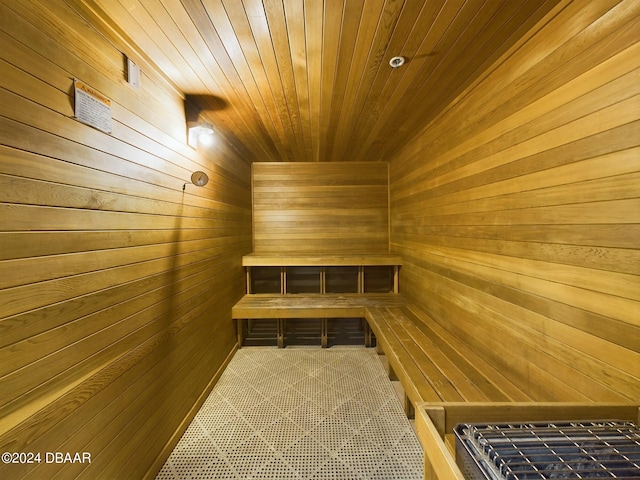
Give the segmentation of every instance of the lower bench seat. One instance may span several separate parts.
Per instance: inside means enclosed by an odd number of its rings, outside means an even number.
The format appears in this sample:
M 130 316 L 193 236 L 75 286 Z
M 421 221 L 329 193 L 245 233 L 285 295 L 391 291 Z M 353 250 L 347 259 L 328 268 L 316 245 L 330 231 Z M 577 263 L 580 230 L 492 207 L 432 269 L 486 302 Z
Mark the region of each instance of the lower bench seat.
M 353 317 L 364 317 L 366 308 L 381 306 L 401 306 L 407 303 L 403 297 L 397 294 L 292 294 L 288 295 L 274 294 L 252 294 L 246 295 L 232 308 L 232 315 L 234 319 L 294 318 L 330 318 Z
M 278 346 L 282 348 L 284 341 L 284 319 L 306 318 L 317 319 L 322 322 L 322 345 L 326 347 L 326 318 L 365 318 L 365 312 L 367 308 L 379 307 L 398 307 L 406 304 L 404 298 L 398 294 L 384 293 L 378 294 L 292 294 L 288 295 L 274 294 L 247 294 L 232 309 L 232 317 L 237 321 L 238 347 L 242 346 L 244 339 L 244 334 L 247 320 L 254 319 L 278 319 Z M 365 344 L 370 347 L 370 336 L 365 331 Z
M 374 306 L 366 308 L 365 317 L 377 340 L 378 346 L 387 356 L 392 376 L 396 376 L 405 389 L 405 408 L 409 416 L 413 415 L 414 405 L 423 402 L 484 402 L 531 401 L 529 397 L 472 351 L 462 346 L 453 336 L 434 321 L 425 313 L 410 304 L 402 306 Z
M 322 345 L 326 346 L 326 318 L 364 318 L 367 323 L 365 327 L 365 345 L 371 346 L 371 330 L 375 335 L 379 348 L 388 358 L 392 376 L 400 381 L 405 391 L 405 408 L 409 416 L 413 415 L 414 405 L 423 402 L 480 402 L 531 401 L 532 399 L 476 354 L 466 347 L 420 309 L 407 303 L 402 295 L 386 294 L 247 294 L 232 308 L 232 316 L 237 321 L 238 345 L 242 347 L 247 320 L 255 319 L 276 319 L 278 323 L 278 347 L 284 347 L 284 320 L 300 318 L 318 319 L 322 324 Z
M 415 414 L 418 434 L 424 450 L 424 480 L 461 480 L 465 478 L 456 464 L 453 439 L 453 427 L 457 423 L 568 420 L 577 420 L 610 418 L 640 421 L 640 410 L 637 404 L 613 403 L 579 403 L 569 401 L 541 402 L 531 397 L 413 303 L 402 306 L 375 306 L 366 308 L 365 317 L 378 342 L 378 346 L 387 356 L 391 376 L 397 376 L 405 389 L 405 409 L 409 417 Z

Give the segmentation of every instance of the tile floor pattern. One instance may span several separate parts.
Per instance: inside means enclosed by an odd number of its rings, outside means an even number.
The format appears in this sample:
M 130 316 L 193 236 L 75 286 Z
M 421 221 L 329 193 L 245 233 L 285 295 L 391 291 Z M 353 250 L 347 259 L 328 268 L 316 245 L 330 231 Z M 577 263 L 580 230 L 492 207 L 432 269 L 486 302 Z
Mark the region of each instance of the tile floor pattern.
M 406 418 L 399 400 L 375 351 L 361 347 L 298 348 L 248 347 L 238 351 L 157 476 L 155 480 L 212 479 L 376 479 L 409 480 L 422 478 L 422 450 L 412 427 Z

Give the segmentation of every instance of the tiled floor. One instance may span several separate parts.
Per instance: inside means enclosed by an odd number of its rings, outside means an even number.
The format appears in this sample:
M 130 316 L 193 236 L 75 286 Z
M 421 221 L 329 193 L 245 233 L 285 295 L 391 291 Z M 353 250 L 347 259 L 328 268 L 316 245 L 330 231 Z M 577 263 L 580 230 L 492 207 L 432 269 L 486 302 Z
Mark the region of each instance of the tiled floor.
M 156 480 L 193 479 L 383 479 L 422 479 L 422 450 L 383 367 L 374 350 L 360 347 L 334 347 L 327 349 L 308 347 L 278 349 L 270 347 L 250 347 L 239 350 L 158 475 Z

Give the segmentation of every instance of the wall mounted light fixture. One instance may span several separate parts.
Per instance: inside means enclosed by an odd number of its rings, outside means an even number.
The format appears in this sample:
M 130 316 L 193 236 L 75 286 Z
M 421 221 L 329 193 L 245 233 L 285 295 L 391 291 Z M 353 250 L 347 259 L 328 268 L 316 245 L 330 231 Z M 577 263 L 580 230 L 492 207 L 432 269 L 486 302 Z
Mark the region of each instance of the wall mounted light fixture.
M 187 122 L 188 134 L 188 143 L 191 147 L 196 148 L 199 146 L 208 146 L 212 144 L 214 131 L 212 126 L 209 122 Z

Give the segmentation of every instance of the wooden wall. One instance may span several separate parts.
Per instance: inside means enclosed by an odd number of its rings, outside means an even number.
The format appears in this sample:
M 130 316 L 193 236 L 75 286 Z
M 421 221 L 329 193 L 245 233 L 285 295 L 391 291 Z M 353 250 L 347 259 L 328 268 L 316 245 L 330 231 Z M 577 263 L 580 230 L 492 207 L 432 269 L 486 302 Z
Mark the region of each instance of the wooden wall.
M 388 164 L 383 162 L 311 163 L 253 163 L 253 247 L 255 253 L 285 253 L 306 252 L 347 253 L 387 253 L 389 248 L 388 207 Z
M 585 2 L 563 2 L 394 157 L 390 165 L 391 248 L 404 257 L 400 289 L 467 346 L 500 369 L 535 400 L 639 401 L 640 395 L 640 48 L 640 1 L 596 0 Z
M 221 141 L 211 152 L 197 152 L 186 146 L 183 98 L 169 82 L 130 51 L 116 49 L 118 39 L 101 36 L 62 1 L 46 0 L 28 2 L 0 1 L 0 335 L 0 452 L 42 452 L 42 463 L 33 465 L 0 465 L 0 478 L 141 478 L 146 474 L 154 475 L 176 440 L 184 421 L 234 351 L 236 340 L 230 309 L 245 290 L 240 256 L 251 251 L 250 161 L 239 157 Z M 73 77 L 82 80 L 112 100 L 113 134 L 108 135 L 73 120 Z M 90 452 L 92 464 L 57 465 L 44 463 L 45 452 Z M 141 91 L 130 88 L 124 80 L 124 52 L 140 62 L 143 70 Z M 211 177 L 207 187 L 183 186 L 193 170 L 204 170 Z

